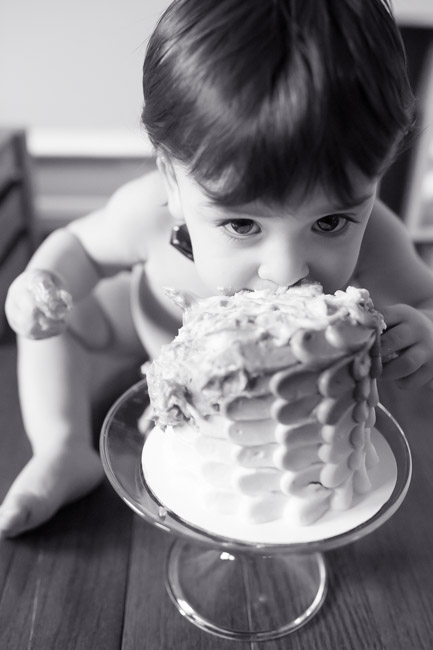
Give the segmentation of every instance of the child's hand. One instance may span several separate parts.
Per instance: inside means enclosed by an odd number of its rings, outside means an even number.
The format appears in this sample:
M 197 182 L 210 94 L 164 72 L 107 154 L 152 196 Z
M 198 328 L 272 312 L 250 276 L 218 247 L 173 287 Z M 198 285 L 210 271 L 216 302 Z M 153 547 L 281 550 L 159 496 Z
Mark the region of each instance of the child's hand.
M 433 323 L 427 315 L 420 310 L 405 304 L 398 304 L 381 309 L 387 328 L 381 337 L 381 352 L 383 365 L 382 378 L 387 379 L 397 380 L 397 384 L 403 388 L 416 388 L 432 382 L 433 378 Z
M 69 314 L 72 308 L 72 299 L 69 293 L 62 288 L 62 283 L 58 275 L 50 271 L 37 269 L 25 272 L 18 276 L 10 286 L 6 300 L 5 311 L 9 324 L 16 333 L 29 339 L 42 339 L 51 337 L 61 333 L 66 327 Z

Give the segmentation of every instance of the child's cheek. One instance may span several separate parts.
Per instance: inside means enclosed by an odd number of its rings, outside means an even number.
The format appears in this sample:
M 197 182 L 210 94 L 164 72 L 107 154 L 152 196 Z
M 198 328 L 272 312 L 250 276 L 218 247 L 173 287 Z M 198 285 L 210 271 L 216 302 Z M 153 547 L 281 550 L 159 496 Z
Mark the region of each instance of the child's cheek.
M 218 263 L 218 261 L 209 256 L 203 258 L 199 257 L 195 259 L 196 270 L 202 283 L 205 285 L 208 290 L 214 294 L 218 292 L 222 288 L 237 290 L 243 286 L 237 286 L 237 272 L 233 264 L 227 263 Z

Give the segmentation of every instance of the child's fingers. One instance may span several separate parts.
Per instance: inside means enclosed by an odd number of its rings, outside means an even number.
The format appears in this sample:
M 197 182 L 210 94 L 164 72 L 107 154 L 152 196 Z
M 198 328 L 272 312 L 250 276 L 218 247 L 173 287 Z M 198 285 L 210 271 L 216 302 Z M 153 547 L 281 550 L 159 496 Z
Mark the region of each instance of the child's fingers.
M 66 324 L 64 320 L 60 320 L 52 319 L 48 317 L 43 313 L 39 311 L 37 321 L 28 337 L 38 340 L 52 337 L 57 335 L 62 332 L 66 328 Z
M 427 385 L 431 389 L 433 389 L 433 368 L 429 365 L 425 365 L 420 368 L 415 372 L 408 376 L 396 380 L 396 383 L 399 388 L 406 389 L 415 389 L 420 388 Z
M 387 329 L 384 331 L 389 331 L 392 327 L 404 320 L 404 314 L 401 313 L 400 305 L 393 305 L 391 306 L 381 307 L 380 310 L 384 318 L 386 325 Z
M 33 305 L 23 306 L 24 305 L 17 306 L 11 305 L 10 302 L 6 311 L 6 315 L 9 323 L 13 330 L 19 335 L 26 336 L 31 332 L 37 322 L 37 311 Z
M 406 320 L 410 319 L 410 315 L 414 308 L 406 304 L 395 304 L 389 306 L 381 307 L 380 310 L 385 320 L 387 327 L 390 328 Z
M 384 362 L 381 376 L 385 379 L 395 380 L 409 377 L 424 367 L 427 368 L 432 364 L 425 364 L 426 359 L 425 348 L 421 345 L 416 345 L 410 347 L 398 354 L 396 358 Z
M 35 303 L 28 291 L 17 292 L 10 289 L 7 295 L 5 305 L 5 309 L 8 319 L 18 322 L 22 319 L 28 318 L 33 312 L 35 308 Z
M 388 357 L 392 357 L 394 353 L 398 353 L 412 345 L 416 341 L 414 329 L 410 327 L 409 323 L 405 322 L 400 322 L 400 323 L 386 330 L 381 336 L 381 353 L 383 361 Z

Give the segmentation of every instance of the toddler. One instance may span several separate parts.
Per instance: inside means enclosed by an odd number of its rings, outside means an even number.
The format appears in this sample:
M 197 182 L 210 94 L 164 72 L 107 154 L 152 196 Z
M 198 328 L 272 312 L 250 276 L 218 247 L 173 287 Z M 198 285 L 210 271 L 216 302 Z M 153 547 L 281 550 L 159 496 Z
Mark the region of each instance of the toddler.
M 319 281 L 328 293 L 354 284 L 367 288 L 389 325 L 382 337 L 383 376 L 407 388 L 427 384 L 433 379 L 433 276 L 416 254 L 402 223 L 377 198 L 378 184 L 412 125 L 413 98 L 408 84 L 401 40 L 387 0 L 175 0 L 163 15 L 148 43 L 143 74 L 144 102 L 142 120 L 155 149 L 157 170 L 118 189 L 103 210 L 78 220 L 50 235 L 36 252 L 23 275 L 13 282 L 7 300 L 7 316 L 19 339 L 19 386 L 23 417 L 34 454 L 12 485 L 0 510 L 0 533 L 11 537 L 46 521 L 63 505 L 91 491 L 104 476 L 98 455 L 92 444 L 91 406 L 127 378 L 177 334 L 181 313 L 164 293 L 164 287 L 189 290 L 203 297 L 223 289 L 232 291 L 294 285 L 305 279 Z

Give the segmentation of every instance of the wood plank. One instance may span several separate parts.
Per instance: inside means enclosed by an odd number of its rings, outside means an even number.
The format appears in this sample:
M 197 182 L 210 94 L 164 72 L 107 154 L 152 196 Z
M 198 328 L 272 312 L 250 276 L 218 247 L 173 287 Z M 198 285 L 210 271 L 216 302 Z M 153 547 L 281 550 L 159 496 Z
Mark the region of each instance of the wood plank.
M 119 650 L 122 631 L 131 526 L 131 516 L 112 492 L 111 488 L 105 484 L 90 496 L 62 510 L 52 521 L 33 532 L 13 541 L 2 541 L 0 548 L 0 587 L 2 595 L 0 606 L 0 647 L 4 649 L 31 648 L 49 650 L 76 650 L 81 649 Z
M 15 338 L 10 329 L 6 328 L 3 338 L 0 343 L 0 500 L 2 500 L 13 479 L 30 456 L 30 446 L 25 435 L 19 406 L 16 373 L 17 354 L 15 343 Z
M 233 650 L 233 642 L 209 634 L 201 630 L 182 617 L 170 600 L 165 588 L 165 564 L 170 546 L 173 541 L 172 536 L 142 521 L 137 516 L 134 521 L 134 530 L 125 614 L 122 650 L 135 650 L 140 647 L 151 650 Z M 239 610 L 240 600 L 234 600 L 232 612 L 235 618 Z M 237 594 L 226 594 L 226 599 L 235 598 Z M 241 646 L 248 647 L 248 643 Z M 209 597 L 214 596 L 210 592 Z

